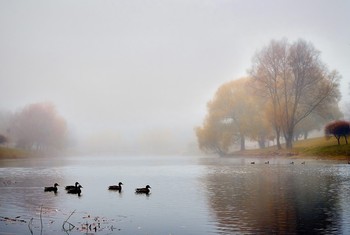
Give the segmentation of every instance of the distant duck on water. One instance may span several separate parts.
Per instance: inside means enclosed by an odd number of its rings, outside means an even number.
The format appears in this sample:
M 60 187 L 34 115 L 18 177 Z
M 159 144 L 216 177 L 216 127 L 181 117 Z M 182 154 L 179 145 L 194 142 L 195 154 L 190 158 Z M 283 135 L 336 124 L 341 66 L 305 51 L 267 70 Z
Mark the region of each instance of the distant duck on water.
M 121 191 L 122 189 L 122 187 L 123 183 L 121 182 L 119 182 L 118 185 L 113 185 L 109 186 L 109 188 L 107 189 L 112 190 Z
M 67 192 L 67 193 L 72 194 L 78 194 L 79 197 L 81 193 L 81 189 L 82 187 L 83 186 L 79 185 L 78 186 L 72 189 L 69 189 Z
M 136 188 L 135 193 L 140 194 L 149 194 L 150 190 L 151 187 L 148 185 L 147 184 L 145 188 Z
M 65 190 L 70 190 L 74 189 L 78 187 L 78 185 L 81 185 L 77 182 L 76 181 L 75 185 L 69 185 L 65 187 Z
M 52 192 L 57 193 L 58 188 L 56 187 L 60 185 L 56 183 L 55 183 L 53 187 L 44 187 L 44 191 L 47 192 Z

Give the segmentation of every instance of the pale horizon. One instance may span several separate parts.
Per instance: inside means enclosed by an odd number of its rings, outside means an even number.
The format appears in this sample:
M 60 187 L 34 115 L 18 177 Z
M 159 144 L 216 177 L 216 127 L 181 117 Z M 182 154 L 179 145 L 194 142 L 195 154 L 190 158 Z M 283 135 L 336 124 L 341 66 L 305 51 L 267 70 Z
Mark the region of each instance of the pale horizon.
M 141 143 L 146 146 L 161 142 L 173 152 L 195 141 L 194 127 L 201 125 L 206 113 L 206 104 L 213 96 L 217 88 L 225 82 L 246 76 L 254 54 L 272 40 L 287 38 L 290 42 L 301 38 L 312 43 L 321 53 L 322 60 L 330 70 L 337 69 L 342 77 L 340 89 L 342 94 L 341 107 L 349 100 L 350 69 L 349 65 L 350 47 L 350 33 L 348 29 L 350 2 L 346 1 L 243 1 L 102 1 L 0 1 L 0 60 L 2 67 L 0 71 L 0 110 L 16 111 L 29 104 L 40 102 L 52 102 L 67 121 L 72 132 L 79 140 L 107 136 L 119 141 L 120 147 L 131 148 L 130 143 Z

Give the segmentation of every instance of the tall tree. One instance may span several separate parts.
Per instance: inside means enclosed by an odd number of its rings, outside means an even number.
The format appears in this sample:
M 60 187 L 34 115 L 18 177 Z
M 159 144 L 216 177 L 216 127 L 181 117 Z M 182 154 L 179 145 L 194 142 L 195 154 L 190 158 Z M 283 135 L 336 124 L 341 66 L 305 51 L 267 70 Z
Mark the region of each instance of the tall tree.
M 312 44 L 300 39 L 292 44 L 284 39 L 279 41 L 271 41 L 270 44 L 255 55 L 250 73 L 255 80 L 255 87 L 259 90 L 259 94 L 269 99 L 273 109 L 273 122 L 276 134 L 278 148 L 281 148 L 279 141 L 280 133 L 282 131 L 288 149 L 292 148 L 295 126 L 320 106 L 331 103 L 336 104 L 340 96 L 339 87 L 338 89 L 340 76 L 337 71 L 329 72 L 320 59 L 320 52 L 316 50 Z
M 282 98 L 281 92 L 283 89 L 283 85 L 281 77 L 286 75 L 288 70 L 287 60 L 287 56 L 288 44 L 286 40 L 276 41 L 272 40 L 270 44 L 254 56 L 253 61 L 253 65 L 250 73 L 255 80 L 255 89 L 258 91 L 254 94 L 259 94 L 262 98 L 267 100 L 267 108 L 270 109 L 269 117 L 275 131 L 277 144 L 278 149 L 281 149 L 280 139 L 282 128 L 282 112 L 281 108 Z

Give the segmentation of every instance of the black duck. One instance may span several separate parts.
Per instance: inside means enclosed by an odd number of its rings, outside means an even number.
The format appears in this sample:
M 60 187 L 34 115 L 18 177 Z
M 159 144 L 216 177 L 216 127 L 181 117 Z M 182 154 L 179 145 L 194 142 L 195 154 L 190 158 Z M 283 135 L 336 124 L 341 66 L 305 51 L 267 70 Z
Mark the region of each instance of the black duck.
M 81 185 L 77 182 L 76 181 L 75 185 L 69 185 L 65 187 L 65 190 L 71 190 L 76 188 L 77 187 L 79 186 L 77 185 Z
M 83 186 L 79 185 L 78 186 L 74 188 L 67 191 L 67 193 L 72 194 L 78 194 L 79 197 L 81 193 L 81 189 L 82 187 Z
M 121 182 L 119 182 L 118 185 L 113 185 L 109 186 L 108 190 L 109 189 L 110 190 L 114 190 L 121 191 L 122 190 L 122 186 L 120 186 L 124 184 Z
M 144 193 L 145 194 L 149 194 L 150 190 L 151 187 L 148 185 L 147 184 L 145 188 L 136 188 L 135 193 L 139 193 L 140 194 Z
M 44 191 L 47 192 L 53 192 L 57 193 L 58 188 L 56 187 L 60 185 L 56 183 L 55 183 L 53 187 L 44 187 Z

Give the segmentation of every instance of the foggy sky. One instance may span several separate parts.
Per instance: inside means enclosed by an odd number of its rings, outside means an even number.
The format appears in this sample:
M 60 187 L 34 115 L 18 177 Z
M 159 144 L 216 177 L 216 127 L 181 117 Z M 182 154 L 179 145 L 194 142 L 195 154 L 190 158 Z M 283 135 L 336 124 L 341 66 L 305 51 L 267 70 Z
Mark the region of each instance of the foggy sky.
M 313 43 L 316 48 L 322 52 L 321 59 L 332 69 L 337 69 L 343 77 L 341 84 L 343 102 L 348 99 L 350 76 L 350 1 L 336 0 L 293 1 L 205 0 L 153 1 L 154 0 L 102 1 L 77 0 L 73 1 L 34 0 L 12 1 L 0 0 L 0 110 L 17 110 L 30 103 L 49 101 L 55 104 L 60 114 L 65 117 L 71 127 L 78 136 L 86 136 L 99 132 L 115 132 L 126 138 L 138 138 L 146 133 L 167 130 L 176 133 L 183 138 L 184 142 L 194 139 L 193 127 L 201 125 L 206 113 L 206 104 L 212 97 L 216 89 L 223 83 L 246 75 L 255 52 L 268 44 L 271 39 L 278 40 L 285 37 L 292 41 L 302 38 Z

